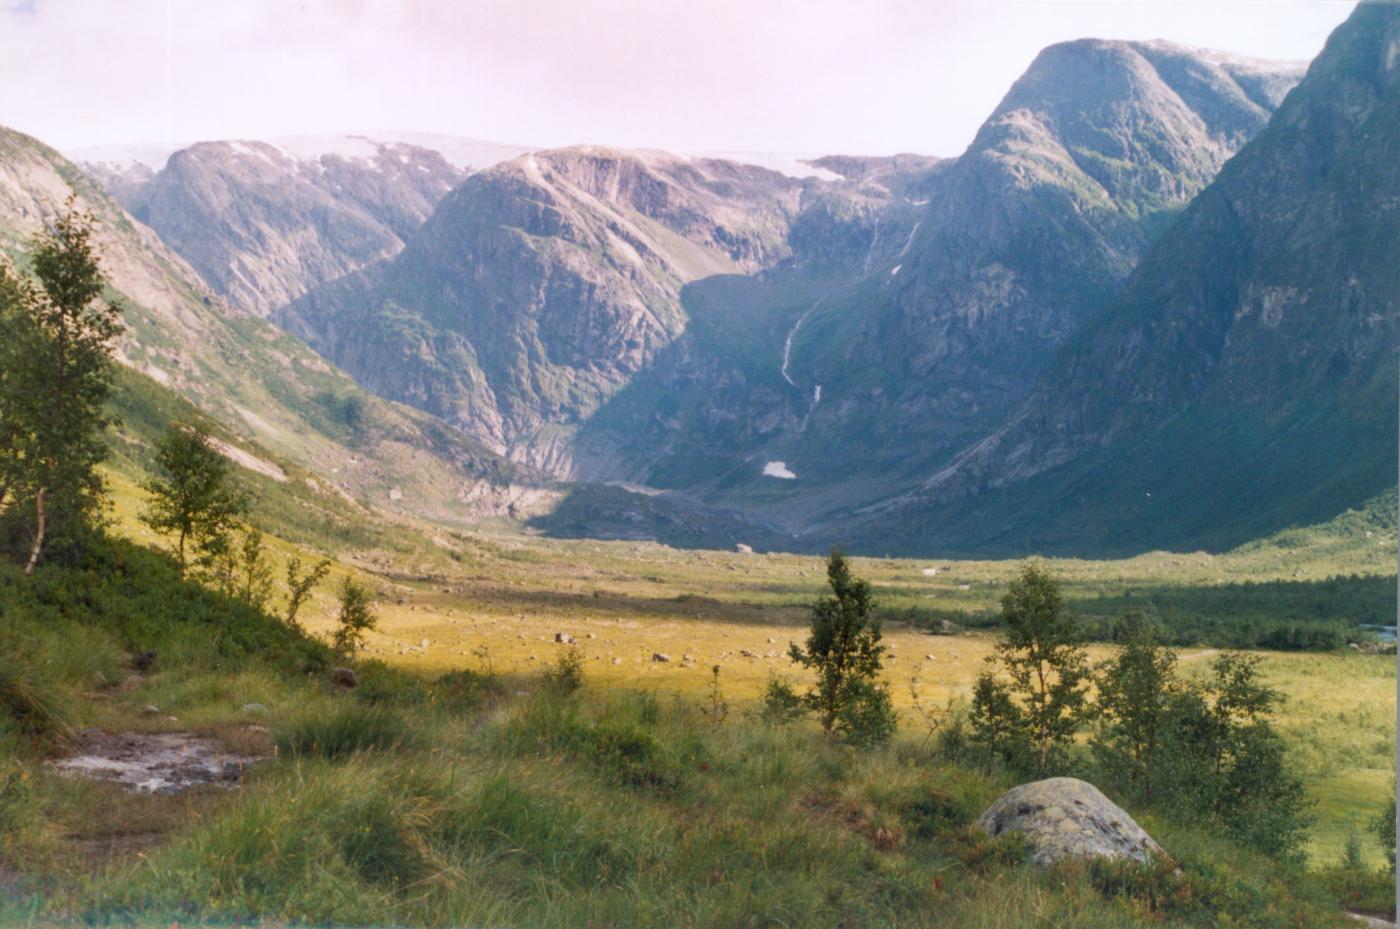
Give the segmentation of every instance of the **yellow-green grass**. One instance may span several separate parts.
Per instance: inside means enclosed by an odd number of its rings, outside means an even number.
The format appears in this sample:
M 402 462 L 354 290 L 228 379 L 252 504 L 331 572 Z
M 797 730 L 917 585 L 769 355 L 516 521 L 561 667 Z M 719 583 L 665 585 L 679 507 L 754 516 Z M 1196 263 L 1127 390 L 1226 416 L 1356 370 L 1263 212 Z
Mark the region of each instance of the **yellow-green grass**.
M 724 698 L 737 709 L 757 698 L 771 675 L 803 678 L 786 657 L 788 643 L 804 639 L 808 605 L 824 588 L 824 560 L 811 556 L 678 550 L 652 543 L 551 540 L 497 527 L 466 535 L 406 521 L 394 525 L 395 539 L 410 556 L 379 550 L 340 552 L 331 577 L 306 607 L 301 620 L 314 633 L 326 635 L 334 624 L 334 585 L 351 574 L 375 585 L 380 626 L 367 640 L 368 656 L 431 674 L 461 668 L 530 674 L 550 665 L 565 646 L 554 641 L 559 632 L 573 638 L 591 686 L 677 694 L 694 701 L 707 700 L 716 664 Z M 1394 757 L 1395 659 L 1354 654 L 1292 654 L 1261 652 L 1268 681 L 1286 696 L 1279 722 L 1317 806 L 1318 821 L 1308 850 L 1315 865 L 1335 862 L 1351 832 L 1363 832 L 1363 850 L 1371 863 L 1381 859 L 1364 826 L 1384 804 Z M 926 707 L 965 697 L 995 642 L 994 631 L 966 631 L 956 636 L 932 636 L 897 618 L 910 608 L 985 618 L 991 611 L 1021 562 L 856 558 L 855 571 L 870 581 L 887 612 L 888 677 L 910 727 L 921 725 L 914 698 Z M 1341 561 L 1332 546 L 1283 543 L 1253 546 L 1231 553 L 1152 553 L 1112 562 L 1054 558 L 1045 562 L 1072 598 L 1110 597 L 1142 588 L 1201 588 L 1247 581 L 1318 580 L 1342 573 L 1393 574 L 1394 537 L 1387 535 L 1349 549 Z M 144 544 L 161 544 L 136 518 L 142 494 L 132 481 L 111 474 L 117 528 Z M 1181 649 L 1184 668 L 1205 670 L 1215 649 Z M 297 547 L 269 538 L 277 572 Z M 1094 646 L 1094 659 L 1108 654 L 1107 646 Z

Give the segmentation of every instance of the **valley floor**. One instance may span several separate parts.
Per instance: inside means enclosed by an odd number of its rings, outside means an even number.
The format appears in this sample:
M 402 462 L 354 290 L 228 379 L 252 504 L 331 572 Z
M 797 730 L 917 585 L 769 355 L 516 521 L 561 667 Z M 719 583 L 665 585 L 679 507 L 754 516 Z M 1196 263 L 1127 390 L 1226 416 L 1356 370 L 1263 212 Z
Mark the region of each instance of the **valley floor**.
M 555 637 L 569 637 L 583 657 L 586 679 L 600 688 L 640 690 L 695 703 L 708 699 L 717 665 L 722 693 L 737 709 L 752 705 L 771 677 L 803 679 L 786 654 L 790 643 L 805 640 L 809 605 L 825 587 L 823 558 L 677 550 L 653 544 L 561 541 L 501 534 L 482 542 L 457 542 L 465 561 L 459 568 L 384 579 L 380 629 L 369 637 L 368 654 L 394 665 L 435 674 L 461 668 L 532 676 L 551 666 L 565 648 Z M 1318 821 L 1308 851 L 1316 864 L 1337 862 L 1350 833 L 1363 836 L 1367 859 L 1379 865 L 1380 852 L 1368 839 L 1367 824 L 1383 803 L 1392 778 L 1395 753 L 1396 665 L 1394 657 L 1344 651 L 1325 653 L 1262 652 L 1266 681 L 1286 696 L 1281 723 L 1318 805 Z M 995 628 L 974 628 L 991 622 L 1000 594 L 1021 563 L 856 559 L 857 572 L 874 583 L 879 601 L 895 619 L 886 619 L 887 675 L 907 728 L 920 733 L 950 699 L 964 701 L 995 642 Z M 1072 604 L 1101 600 L 1114 604 L 1125 591 L 1160 589 L 1187 591 L 1244 583 L 1321 581 L 1340 566 L 1334 551 L 1320 554 L 1302 546 L 1290 551 L 1264 549 L 1224 555 L 1156 553 L 1122 561 L 1050 560 Z M 1392 593 L 1393 541 L 1374 542 L 1376 579 Z M 966 627 L 954 635 L 932 635 L 922 629 L 930 618 L 953 617 Z M 1182 665 L 1204 669 L 1217 648 L 1182 647 Z M 309 623 L 312 631 L 328 632 L 332 621 L 328 604 Z M 1092 646 L 1093 658 L 1104 658 L 1110 648 Z

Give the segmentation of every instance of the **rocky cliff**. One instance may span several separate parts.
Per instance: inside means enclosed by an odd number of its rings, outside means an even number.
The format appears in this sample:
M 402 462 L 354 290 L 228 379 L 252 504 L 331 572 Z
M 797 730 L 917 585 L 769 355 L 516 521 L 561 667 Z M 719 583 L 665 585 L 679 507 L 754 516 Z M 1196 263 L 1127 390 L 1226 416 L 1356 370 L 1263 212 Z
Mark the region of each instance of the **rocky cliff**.
M 1034 393 L 1008 421 L 875 521 L 926 539 L 949 537 L 935 525 L 961 513 L 978 527 L 971 535 L 983 546 L 1030 541 L 1041 548 L 1104 545 L 1228 544 L 1289 524 L 1323 519 L 1395 484 L 1396 346 L 1400 330 L 1400 7 L 1363 3 L 1338 31 L 1263 132 L 1231 160 L 1146 256 L 1126 286 L 1044 375 Z

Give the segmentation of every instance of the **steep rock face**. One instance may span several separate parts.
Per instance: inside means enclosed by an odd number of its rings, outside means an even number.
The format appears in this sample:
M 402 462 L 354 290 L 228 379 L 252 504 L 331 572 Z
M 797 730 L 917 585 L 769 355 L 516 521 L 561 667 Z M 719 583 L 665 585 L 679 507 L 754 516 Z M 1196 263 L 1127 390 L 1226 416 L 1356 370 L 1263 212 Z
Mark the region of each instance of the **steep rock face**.
M 12 254 L 22 253 L 31 239 L 56 217 L 70 194 L 97 219 L 95 241 L 106 276 L 121 302 L 126 330 L 118 343 L 119 360 L 194 403 L 237 435 L 333 480 L 337 491 L 388 504 L 390 488 L 400 489 L 395 510 L 455 520 L 528 508 L 545 490 L 529 473 L 508 463 L 425 414 L 371 397 L 294 338 L 247 314 L 213 293 L 190 267 L 145 226 L 137 222 L 79 168 L 34 138 L 0 127 L 0 246 Z
M 219 293 L 264 317 L 309 290 L 395 254 L 451 187 L 466 175 L 437 152 L 409 144 L 375 143 L 371 157 L 353 157 L 331 154 L 310 158 L 296 157 L 281 147 L 262 142 L 207 142 L 174 152 L 161 170 L 140 184 L 140 167 L 122 171 L 98 169 L 98 175 L 138 218 L 152 228 Z
M 1037 390 L 1011 419 L 878 521 L 903 523 L 920 535 L 953 512 L 975 513 L 983 546 L 1010 530 L 1011 513 L 1048 548 L 1072 546 L 1076 533 L 1106 544 L 1224 544 L 1295 522 L 1323 519 L 1395 483 L 1396 341 L 1400 328 L 1400 8 L 1364 3 L 1338 30 L 1265 131 L 1233 159 L 1146 257 L 1123 292 L 1047 373 Z
M 679 294 L 685 283 L 715 275 L 754 272 L 787 256 L 786 227 L 800 203 L 804 182 L 762 169 L 725 162 L 589 147 L 536 153 L 472 176 L 447 197 L 401 255 L 359 278 L 311 296 L 288 309 L 283 322 L 377 391 L 424 408 L 522 459 L 566 473 L 570 467 L 572 430 L 677 337 L 686 325 Z
M 793 259 L 763 275 L 698 281 L 685 290 L 691 330 L 582 429 L 578 456 L 591 473 L 693 492 L 713 501 L 757 509 L 795 532 L 832 533 L 847 523 L 853 510 L 907 490 L 1014 409 L 1057 350 L 1113 295 L 1148 245 L 1240 146 L 1266 123 L 1274 105 L 1302 72 L 1298 66 L 1256 62 L 1164 44 L 1085 40 L 1051 47 L 1042 53 L 1006 96 L 963 157 L 943 162 L 834 156 L 812 162 L 847 179 L 811 187 L 789 233 Z M 763 469 L 773 460 L 785 461 L 796 479 L 765 478 Z
M 845 435 L 861 421 L 896 418 L 917 425 L 898 455 L 934 458 L 1004 414 L 1023 397 L 1055 350 L 1108 301 L 1152 240 L 1248 138 L 1264 126 L 1279 95 L 1298 75 L 1298 68 L 1240 61 L 1165 44 L 1084 40 L 1046 48 L 1006 96 L 965 153 L 944 175 L 905 256 L 844 299 L 832 299 L 811 321 L 793 351 L 793 378 L 808 389 L 820 382 L 833 405 L 816 413 L 811 425 L 823 435 Z

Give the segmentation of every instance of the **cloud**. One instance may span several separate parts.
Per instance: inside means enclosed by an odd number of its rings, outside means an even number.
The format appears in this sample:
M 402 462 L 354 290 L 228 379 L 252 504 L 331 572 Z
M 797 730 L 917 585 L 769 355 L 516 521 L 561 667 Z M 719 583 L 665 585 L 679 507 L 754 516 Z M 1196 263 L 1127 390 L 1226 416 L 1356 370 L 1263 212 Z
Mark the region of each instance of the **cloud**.
M 1267 6 L 1240 0 L 1197 2 L 826 0 L 464 0 L 454 3 L 381 0 L 241 0 L 235 4 L 180 0 L 27 0 L 0 11 L 0 121 L 58 145 L 262 136 L 346 129 L 416 129 L 543 145 L 593 142 L 678 149 L 956 153 L 1037 51 L 1050 42 L 1092 34 L 1136 38 L 1160 37 L 1274 57 L 1311 57 L 1351 4 L 1281 1 Z

